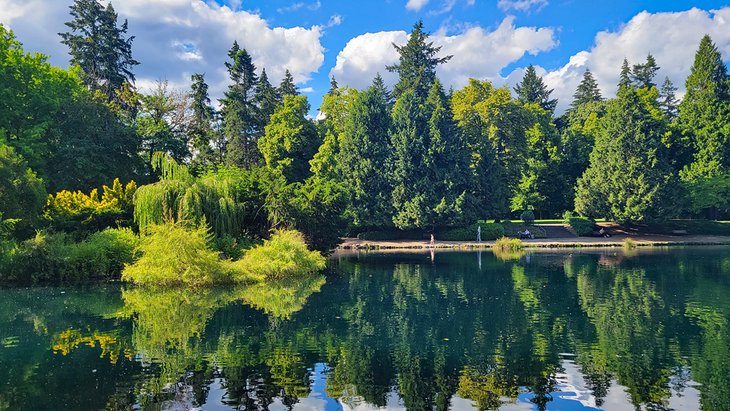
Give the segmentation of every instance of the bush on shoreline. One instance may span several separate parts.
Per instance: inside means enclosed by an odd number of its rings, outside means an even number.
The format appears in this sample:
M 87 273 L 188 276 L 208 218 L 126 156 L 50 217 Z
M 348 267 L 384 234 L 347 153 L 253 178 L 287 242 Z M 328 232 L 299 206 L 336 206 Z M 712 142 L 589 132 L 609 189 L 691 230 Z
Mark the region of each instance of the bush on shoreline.
M 584 217 L 568 217 L 568 223 L 578 236 L 590 236 L 593 234 L 595 226 L 595 221 L 591 219 Z
M 0 270 L 0 281 L 9 281 L 23 283 L 67 281 L 84 281 L 94 279 L 114 280 L 119 278 L 122 267 L 133 262 L 138 239 L 131 229 L 114 229 L 110 228 L 93 234 L 83 241 L 73 243 L 66 234 L 60 233 L 51 234 L 39 231 L 35 237 L 18 244 L 7 250 L 6 257 Z
M 139 249 L 140 257 L 134 264 L 128 265 L 123 270 L 122 279 L 143 286 L 167 287 L 172 286 L 206 286 L 218 284 L 243 283 L 295 277 L 320 271 L 325 267 L 326 259 L 318 252 L 309 250 L 301 233 L 291 230 L 278 231 L 262 244 L 243 252 L 243 258 L 233 261 L 212 248 L 212 236 L 206 226 L 201 226 L 190 228 L 178 223 L 169 222 L 161 225 L 148 226 L 148 234 L 141 239 Z

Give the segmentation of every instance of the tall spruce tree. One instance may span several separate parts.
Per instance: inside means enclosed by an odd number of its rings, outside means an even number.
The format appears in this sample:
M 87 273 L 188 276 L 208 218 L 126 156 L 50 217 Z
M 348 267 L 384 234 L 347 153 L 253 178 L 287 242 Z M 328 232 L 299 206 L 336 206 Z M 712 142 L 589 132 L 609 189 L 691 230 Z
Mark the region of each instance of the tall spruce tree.
M 668 77 L 666 77 L 661 87 L 659 95 L 659 103 L 660 107 L 667 117 L 668 121 L 673 121 L 678 115 L 678 111 L 679 101 L 676 96 L 677 89 Z
M 468 224 L 473 221 L 475 214 L 473 209 L 474 203 L 473 197 L 469 191 L 470 185 L 469 154 L 462 140 L 461 135 L 454 121 L 450 101 L 446 95 L 440 82 L 436 80 L 431 88 L 426 104 L 427 109 L 430 114 L 428 121 L 428 145 L 423 164 L 429 173 L 428 179 L 432 185 L 434 197 L 430 199 L 429 207 L 433 210 L 430 225 L 435 226 L 441 226 L 455 224 Z
M 437 47 L 428 41 L 429 34 L 423 31 L 423 23 L 420 19 L 414 26 L 406 44 L 402 46 L 394 44 L 399 56 L 399 63 L 387 67 L 387 71 L 398 73 L 399 79 L 393 90 L 393 95 L 396 99 L 409 90 L 415 91 L 415 97 L 421 100 L 425 100 L 436 77 L 435 71 L 438 65 L 448 62 L 452 56 L 438 57 L 441 47 Z
M 603 100 L 598 84 L 590 70 L 586 69 L 584 73 L 583 78 L 577 88 L 573 96 L 573 101 L 571 104 L 571 110 L 574 110 L 580 106 L 588 103 L 601 101 Z
M 638 88 L 648 88 L 655 87 L 654 78 L 659 70 L 660 69 L 656 62 L 656 61 L 652 54 L 648 54 L 645 63 L 634 65 L 630 75 L 633 83 Z
M 715 177 L 730 170 L 730 100 L 729 83 L 727 70 L 719 51 L 709 36 L 704 36 L 701 41 L 688 77 L 686 81 L 686 93 L 679 107 L 678 127 L 686 137 L 693 152 L 693 162 L 681 172 L 684 180 Z
M 270 83 L 265 68 L 262 70 L 255 88 L 254 97 L 254 101 L 257 108 L 257 116 L 258 114 L 257 125 L 259 130 L 259 134 L 263 134 L 263 130 L 268 123 L 270 118 L 277 106 L 281 103 L 280 98 L 275 87 Z
M 514 87 L 514 91 L 516 92 L 518 101 L 524 104 L 537 104 L 547 111 L 552 113 L 557 105 L 557 99 L 550 99 L 550 95 L 553 90 L 549 90 L 541 77 L 538 76 L 534 65 L 529 65 L 525 73 L 521 82 Z
M 279 86 L 277 91 L 280 99 L 282 99 L 288 95 L 295 96 L 299 95 L 294 79 L 290 71 L 287 69 L 283 78 Z
M 392 225 L 391 184 L 388 173 L 389 159 L 391 150 L 389 134 L 391 121 L 390 117 L 389 94 L 379 74 L 371 86 L 354 99 L 345 123 L 340 152 L 340 162 L 342 169 L 342 174 L 351 194 L 350 211 L 355 227 L 379 227 Z
M 619 90 L 623 88 L 628 88 L 632 87 L 633 83 L 632 84 L 631 76 L 632 72 L 627 59 L 623 59 L 622 65 L 620 73 L 620 77 L 618 85 Z
M 594 148 L 590 157 L 590 166 L 578 181 L 576 190 L 575 209 L 581 214 L 596 217 L 603 217 L 624 223 L 641 222 L 672 217 L 677 213 L 675 191 L 677 183 L 667 156 L 667 152 L 662 140 L 666 126 L 663 116 L 655 117 L 659 107 L 648 107 L 657 103 L 641 97 L 636 89 L 623 87 L 619 90 L 618 98 L 609 102 L 606 115 L 601 120 Z
M 75 0 L 70 7 L 72 20 L 65 24 L 71 31 L 59 34 L 62 39 L 62 43 L 68 46 L 72 64 L 80 67 L 82 81 L 90 90 L 99 90 L 106 96 L 108 101 L 114 102 L 127 109 L 130 102 L 121 99 L 118 92 L 122 89 L 125 84 L 132 85 L 135 79 L 132 68 L 140 63 L 132 57 L 132 44 L 135 36 L 127 37 L 128 25 L 127 19 L 118 26 L 118 16 L 110 2 L 105 8 L 96 0 Z
M 393 153 L 393 162 L 391 180 L 393 186 L 392 197 L 393 212 L 393 224 L 400 229 L 423 228 L 429 225 L 432 216 L 431 201 L 434 197 L 434 188 L 429 179 L 429 171 L 424 164 L 424 158 L 427 153 L 428 139 L 427 120 L 429 116 L 425 111 L 414 89 L 408 89 L 396 101 L 392 115 L 393 126 L 391 137 L 391 142 Z
M 225 63 L 231 82 L 221 101 L 224 131 L 227 141 L 226 162 L 231 165 L 249 168 L 257 164 L 260 157 L 257 146 L 257 129 L 258 121 L 257 108 L 254 102 L 254 88 L 257 82 L 257 78 L 251 56 L 234 41 L 233 45 L 228 54 L 230 61 Z
M 196 157 L 201 160 L 210 158 L 211 152 L 211 140 L 213 132 L 212 124 L 215 111 L 211 105 L 208 89 L 208 85 L 205 81 L 204 74 L 196 73 L 191 76 L 192 83 L 189 97 L 190 97 L 191 118 L 188 127 L 188 132 L 192 145 L 196 152 Z

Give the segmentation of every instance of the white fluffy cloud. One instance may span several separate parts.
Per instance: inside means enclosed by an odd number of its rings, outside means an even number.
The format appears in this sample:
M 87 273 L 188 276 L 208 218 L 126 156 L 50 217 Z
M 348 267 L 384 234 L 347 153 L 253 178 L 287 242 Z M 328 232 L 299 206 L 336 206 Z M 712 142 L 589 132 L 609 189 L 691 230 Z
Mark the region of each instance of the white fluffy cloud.
M 133 48 L 134 55 L 142 64 L 135 69 L 140 86 L 158 79 L 168 79 L 172 85 L 188 85 L 193 72 L 205 73 L 213 95 L 220 96 L 227 82 L 225 70 L 223 65 L 232 42 L 236 40 L 251 53 L 258 68 L 265 67 L 272 80 L 278 80 L 288 68 L 298 83 L 306 82 L 320 67 L 324 60 L 324 49 L 321 44 L 322 27 L 271 27 L 267 21 L 255 13 L 238 9 L 233 1 L 230 7 L 199 0 L 126 0 L 113 2 L 121 18 L 129 18 L 131 34 L 136 36 Z M 28 50 L 39 51 L 51 55 L 53 64 L 66 66 L 68 60 L 66 47 L 61 45 L 57 32 L 67 31 L 63 23 L 68 20 L 68 10 L 71 0 L 0 0 L 0 22 L 10 26 Z M 309 8 L 320 2 L 306 4 Z
M 572 56 L 565 65 L 555 70 L 546 71 L 539 69 L 550 87 L 555 89 L 553 95 L 560 99 L 559 110 L 565 109 L 571 102 L 572 96 L 586 69 L 590 69 L 596 78 L 605 97 L 614 96 L 619 77 L 620 67 L 625 57 L 632 64 L 644 62 L 648 52 L 654 56 L 661 67 L 656 80 L 660 85 L 665 77 L 669 77 L 682 93 L 684 88 L 684 81 L 689 73 L 701 37 L 706 34 L 710 35 L 725 58 L 730 57 L 730 6 L 714 11 L 707 11 L 696 9 L 680 12 L 651 13 L 641 12 L 616 31 L 605 31 L 597 34 L 592 49 L 588 51 L 582 51 Z M 513 85 L 516 77 L 518 82 L 521 68 L 508 76 L 508 81 Z
M 471 27 L 456 35 L 448 35 L 444 33 L 436 33 L 431 37 L 435 44 L 442 47 L 441 55 L 454 55 L 450 62 L 439 67 L 438 73 L 443 82 L 448 86 L 459 87 L 465 85 L 470 77 L 485 79 L 501 82 L 500 71 L 526 54 L 533 54 L 552 49 L 558 43 L 551 28 L 515 27 L 513 17 L 507 17 L 493 32 L 480 27 Z M 385 73 L 385 66 L 397 62 L 398 55 L 392 44 L 404 44 L 409 36 L 404 30 L 363 34 L 351 39 L 337 57 L 336 65 L 331 72 L 341 83 L 360 88 L 367 86 L 378 71 L 382 74 L 388 83 L 392 84 L 395 78 L 392 73 Z
M 421 10 L 429 1 L 430 0 L 408 0 L 406 7 L 408 10 L 417 11 Z

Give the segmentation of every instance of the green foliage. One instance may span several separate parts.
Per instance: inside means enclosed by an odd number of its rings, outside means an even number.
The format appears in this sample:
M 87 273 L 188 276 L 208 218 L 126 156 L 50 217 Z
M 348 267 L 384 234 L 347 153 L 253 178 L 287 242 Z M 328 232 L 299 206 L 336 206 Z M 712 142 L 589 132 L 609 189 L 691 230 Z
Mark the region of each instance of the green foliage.
M 497 239 L 493 248 L 494 250 L 505 251 L 510 251 L 512 252 L 522 250 L 524 247 L 523 241 L 517 238 L 512 238 L 502 237 Z
M 636 242 L 632 239 L 627 237 L 623 240 L 622 245 L 625 250 L 632 250 L 636 248 L 637 246 Z
M 590 158 L 590 166 L 578 182 L 576 190 L 576 212 L 592 217 L 601 216 L 621 222 L 638 222 L 671 217 L 678 212 L 675 201 L 677 182 L 667 157 L 666 148 L 661 141 L 666 125 L 656 102 L 656 87 L 646 92 L 623 87 L 619 92 L 619 98 L 609 103 L 606 116 L 602 119 L 599 133 Z
M 0 214 L 9 219 L 17 220 L 17 228 L 22 232 L 28 230 L 36 220 L 41 210 L 45 191 L 42 182 L 31 169 L 27 168 L 27 163 L 17 154 L 13 148 L 3 143 L 2 136 L 0 134 Z
M 49 196 L 43 214 L 44 218 L 52 229 L 67 232 L 72 232 L 83 235 L 98 231 L 108 227 L 125 226 L 131 226 L 133 215 L 134 195 L 137 189 L 136 183 L 132 181 L 123 186 L 119 179 L 115 179 L 111 187 L 104 185 L 102 189 L 103 193 L 100 198 L 96 189 L 92 190 L 88 195 L 80 191 L 72 192 L 64 190 Z
M 359 227 L 378 226 L 388 226 L 392 224 L 391 197 L 391 183 L 387 170 L 391 150 L 389 137 L 390 121 L 388 95 L 381 78 L 377 77 L 373 84 L 365 91 L 357 94 L 352 102 L 344 126 L 344 130 L 339 155 L 343 178 L 351 194 L 349 213 L 352 217 L 354 225 Z
M 594 220 L 589 218 L 583 217 L 574 217 L 572 216 L 567 219 L 567 222 L 573 230 L 578 236 L 590 236 L 593 234 L 596 224 Z
M 716 218 L 718 213 L 726 213 L 730 212 L 730 172 L 726 172 L 712 177 L 699 177 L 692 180 L 683 182 L 685 190 L 688 195 L 688 203 L 687 210 L 694 214 L 699 214 L 704 211 L 708 211 L 712 214 L 710 218 Z
M 221 98 L 223 125 L 224 131 L 227 141 L 227 164 L 248 168 L 258 164 L 260 155 L 257 145 L 257 140 L 262 125 L 260 121 L 254 99 L 254 88 L 258 81 L 255 72 L 255 68 L 250 55 L 246 49 L 241 49 L 235 40 L 228 54 L 231 61 L 225 63 L 231 82 L 222 100 Z
M 59 34 L 62 38 L 62 43 L 68 46 L 71 57 L 71 64 L 80 67 L 84 84 L 93 90 L 99 90 L 111 101 L 119 102 L 119 96 L 118 91 L 126 84 L 134 83 L 135 78 L 131 70 L 138 62 L 132 58 L 131 49 L 134 37 L 126 37 L 128 26 L 126 19 L 119 27 L 116 22 L 118 17 L 111 4 L 104 7 L 96 0 L 76 0 L 70 7 L 73 19 L 65 24 L 71 31 Z
M 687 165 L 681 174 L 684 180 L 691 180 L 701 177 L 712 177 L 730 170 L 730 83 L 726 67 L 719 50 L 707 34 L 701 41 L 692 66 L 690 74 L 686 81 L 686 93 L 679 107 L 678 127 L 682 132 L 693 155 L 691 164 Z
M 189 149 L 190 141 L 188 126 L 185 113 L 188 108 L 187 96 L 169 89 L 167 81 L 158 81 L 150 94 L 140 96 L 141 104 L 140 110 L 136 119 L 136 130 L 141 140 L 141 146 L 145 157 L 151 164 L 154 153 L 162 152 L 181 162 L 188 159 L 190 155 Z
M 347 203 L 347 192 L 343 186 L 334 181 L 312 177 L 302 184 L 296 185 L 293 198 L 288 199 L 292 215 L 287 225 L 301 232 L 304 236 L 307 242 L 313 249 L 325 252 L 333 248 L 340 243 L 340 237 L 344 235 L 349 224 L 346 213 Z
M 258 141 L 258 147 L 268 167 L 281 172 L 289 182 L 303 181 L 310 173 L 310 161 L 316 152 L 321 142 L 319 138 L 315 127 L 311 120 L 306 118 L 310 107 L 305 96 L 285 96 L 283 105 L 278 107 L 272 115 L 269 123 L 265 129 L 265 133 Z
M 304 237 L 301 233 L 291 230 L 283 230 L 274 232 L 269 240 L 265 240 L 263 245 L 255 247 L 245 253 L 242 259 L 232 264 L 237 268 L 236 280 L 240 281 L 252 278 L 263 280 L 302 277 L 322 270 L 325 266 L 326 260 L 319 252 L 308 250 Z
M 1 280 L 23 283 L 82 281 L 94 279 L 118 279 L 122 269 L 127 264 L 131 264 L 135 257 L 135 249 L 138 243 L 138 238 L 130 228 L 109 229 L 93 234 L 83 241 L 73 242 L 64 234 L 49 234 L 40 232 L 33 238 L 23 242 L 11 251 L 10 257 L 2 271 Z
M 153 166 L 162 173 L 160 182 L 140 187 L 135 197 L 134 217 L 141 230 L 150 225 L 161 224 L 166 221 L 190 222 L 195 226 L 206 222 L 217 236 L 229 235 L 235 237 L 245 234 L 256 235 L 264 233 L 267 225 L 266 216 L 261 213 L 264 203 L 261 185 L 268 184 L 265 169 L 243 170 L 233 167 L 220 169 L 216 172 L 210 172 L 197 178 L 191 176 L 186 166 L 177 164 L 173 159 L 163 155 L 157 155 Z
M 515 86 L 514 90 L 517 95 L 518 101 L 523 104 L 536 104 L 546 111 L 552 113 L 555 109 L 557 105 L 557 99 L 549 99 L 552 92 L 537 74 L 535 67 L 531 64 L 527 68 L 523 77 L 522 81 Z
M 139 249 L 140 257 L 134 264 L 126 266 L 122 273 L 122 279 L 139 285 L 164 287 L 181 285 L 200 286 L 231 282 L 230 273 L 225 270 L 221 263 L 217 252 L 213 251 L 210 246 L 211 236 L 206 227 L 188 228 L 176 223 L 168 223 L 160 225 L 148 226 L 140 241 Z
M 452 56 L 438 57 L 441 47 L 434 47 L 432 42 L 428 42 L 429 34 L 423 31 L 423 23 L 420 19 L 414 26 L 405 45 L 401 46 L 394 45 L 399 55 L 399 63 L 387 67 L 388 71 L 398 73 L 400 79 L 393 90 L 394 97 L 399 98 L 406 92 L 414 92 L 416 99 L 425 99 L 432 85 L 436 79 L 436 68 L 441 64 L 448 62 Z
M 520 214 L 520 218 L 523 222 L 523 223 L 527 225 L 531 225 L 534 224 L 535 220 L 535 216 L 533 211 L 531 210 L 525 210 Z
M 573 101 L 571 104 L 571 111 L 574 110 L 583 105 L 595 102 L 599 102 L 603 100 L 598 84 L 590 70 L 586 69 L 580 84 L 578 86 L 573 96 Z
M 481 241 L 491 241 L 505 236 L 505 231 L 503 225 L 496 223 L 489 223 L 479 222 L 463 228 L 454 228 L 441 231 L 437 231 L 437 239 L 445 241 L 476 241 L 477 237 L 477 231 L 480 226 L 481 229 Z
M 77 77 L 78 70 L 69 71 L 50 66 L 45 55 L 25 53 L 13 34 L 4 27 L 0 26 L 0 92 L 0 134 L 45 182 L 49 190 L 74 189 L 98 186 L 115 178 L 131 179 L 138 170 L 138 141 L 133 131 L 122 123 L 109 106 L 105 96 L 88 91 Z
M 469 169 L 473 172 L 472 189 L 478 209 L 478 216 L 484 218 L 501 218 L 508 212 L 510 200 L 520 179 L 527 150 L 524 121 L 525 117 L 520 103 L 512 99 L 509 90 L 505 88 L 495 89 L 490 83 L 471 79 L 469 85 L 453 93 L 452 102 L 452 109 L 470 156 Z

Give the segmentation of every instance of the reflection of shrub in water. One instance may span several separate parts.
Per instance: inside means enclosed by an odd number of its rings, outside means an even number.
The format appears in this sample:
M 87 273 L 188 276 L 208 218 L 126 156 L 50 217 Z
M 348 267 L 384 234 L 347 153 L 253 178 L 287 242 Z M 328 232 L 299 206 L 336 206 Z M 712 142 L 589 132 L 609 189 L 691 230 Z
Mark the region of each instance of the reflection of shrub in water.
M 266 282 L 246 287 L 241 288 L 237 294 L 247 303 L 254 307 L 278 318 L 289 319 L 292 314 L 302 309 L 309 297 L 314 293 L 319 291 L 326 280 L 324 276 L 320 275 L 313 275 L 308 277 L 293 279 L 288 279 Z
M 492 251 L 496 258 L 501 261 L 513 261 L 521 259 L 527 253 L 523 250 L 514 250 L 516 251 L 509 250 L 505 250 L 497 248 L 493 248 Z

